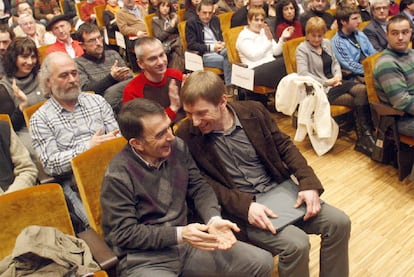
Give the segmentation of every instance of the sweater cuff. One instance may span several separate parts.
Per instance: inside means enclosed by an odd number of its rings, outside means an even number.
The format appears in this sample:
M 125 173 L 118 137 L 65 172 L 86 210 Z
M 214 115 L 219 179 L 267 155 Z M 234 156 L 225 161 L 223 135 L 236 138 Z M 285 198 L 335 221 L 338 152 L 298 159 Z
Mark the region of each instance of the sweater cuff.
M 175 118 L 177 114 L 169 107 L 168 106 L 165 110 L 165 111 L 170 119 L 173 121 Z

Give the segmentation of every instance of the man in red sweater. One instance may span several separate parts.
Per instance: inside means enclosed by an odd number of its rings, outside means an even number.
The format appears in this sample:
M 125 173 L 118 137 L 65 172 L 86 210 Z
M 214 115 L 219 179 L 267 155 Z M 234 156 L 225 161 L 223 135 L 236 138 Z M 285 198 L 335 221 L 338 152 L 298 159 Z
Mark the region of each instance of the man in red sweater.
M 146 37 L 138 40 L 135 46 L 135 51 L 138 66 L 144 71 L 129 82 L 124 89 L 123 104 L 135 98 L 146 98 L 152 100 L 161 104 L 172 121 L 176 122 L 183 118 L 185 114 L 181 107 L 179 93 L 183 77 L 182 71 L 172 68 L 167 68 L 168 61 L 162 44 L 158 39 L 150 37 Z

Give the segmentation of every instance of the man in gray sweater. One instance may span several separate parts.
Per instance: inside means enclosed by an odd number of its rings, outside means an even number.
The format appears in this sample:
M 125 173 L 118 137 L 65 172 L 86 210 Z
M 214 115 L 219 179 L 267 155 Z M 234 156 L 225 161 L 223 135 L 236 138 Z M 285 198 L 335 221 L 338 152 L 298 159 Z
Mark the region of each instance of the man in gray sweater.
M 81 84 L 82 91 L 92 91 L 103 96 L 111 106 L 116 114 L 120 108 L 124 87 L 132 77 L 130 70 L 125 64 L 122 58 L 116 51 L 110 50 L 104 50 L 103 38 L 99 29 L 95 24 L 89 23 L 84 23 L 79 28 L 77 32 L 77 37 L 84 51 L 83 55 L 75 59 L 78 66 L 78 70 Z
M 221 218 L 220 207 L 214 192 L 199 171 L 187 147 L 181 139 L 175 138 L 170 127 L 171 121 L 160 104 L 144 98 L 136 98 L 123 105 L 118 118 L 119 126 L 124 137 L 128 140 L 128 144 L 111 160 L 103 180 L 101 191 L 102 223 L 105 239 L 120 259 L 118 276 L 180 276 L 261 277 L 270 276 L 273 268 L 273 260 L 270 253 L 254 246 L 236 240 L 233 231 L 238 232 L 239 228 L 235 223 Z M 188 214 L 198 215 L 204 223 L 189 223 Z

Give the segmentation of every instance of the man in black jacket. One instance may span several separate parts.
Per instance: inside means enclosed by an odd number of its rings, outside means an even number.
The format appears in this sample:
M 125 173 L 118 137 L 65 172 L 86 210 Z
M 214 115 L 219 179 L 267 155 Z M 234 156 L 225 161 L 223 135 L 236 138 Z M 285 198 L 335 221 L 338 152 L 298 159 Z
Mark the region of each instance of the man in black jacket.
M 225 83 L 227 86 L 231 85 L 231 67 L 228 61 L 227 54 L 227 50 L 223 38 L 219 20 L 214 14 L 214 2 L 211 0 L 202 0 L 197 8 L 198 18 L 193 18 L 187 21 L 185 33 L 189 50 L 196 51 L 203 57 L 203 62 L 205 67 L 219 68 L 223 70 Z

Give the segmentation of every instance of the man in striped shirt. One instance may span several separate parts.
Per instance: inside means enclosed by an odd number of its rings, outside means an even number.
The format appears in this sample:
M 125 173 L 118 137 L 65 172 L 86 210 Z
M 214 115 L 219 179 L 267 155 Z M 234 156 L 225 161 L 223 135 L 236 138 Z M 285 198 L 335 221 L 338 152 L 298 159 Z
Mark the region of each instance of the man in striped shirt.
M 397 15 L 390 19 L 387 28 L 388 47 L 383 52 L 381 56 L 378 60 L 374 70 L 375 85 L 377 90 L 378 96 L 382 102 L 389 104 L 394 108 L 405 112 L 405 115 L 398 120 L 398 129 L 400 133 L 410 136 L 414 136 L 414 50 L 407 47 L 412 37 L 412 31 L 409 19 L 403 15 Z

